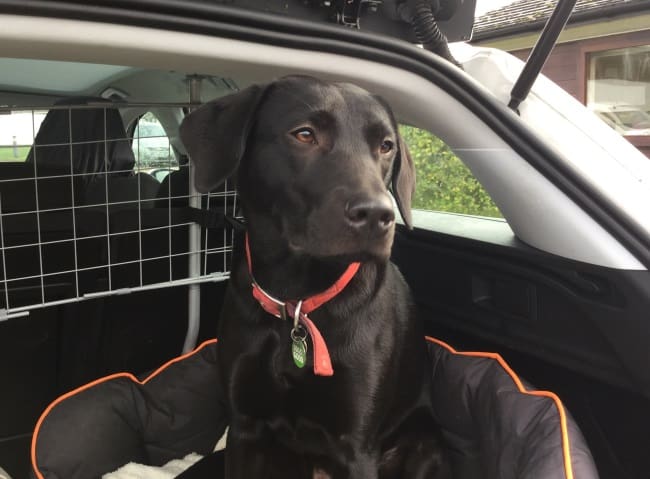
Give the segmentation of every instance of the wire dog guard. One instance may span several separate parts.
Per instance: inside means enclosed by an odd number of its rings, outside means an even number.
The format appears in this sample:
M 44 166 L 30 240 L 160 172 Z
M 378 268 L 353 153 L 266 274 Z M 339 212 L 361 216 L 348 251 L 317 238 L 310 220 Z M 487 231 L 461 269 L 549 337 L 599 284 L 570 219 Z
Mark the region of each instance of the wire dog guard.
M 159 123 L 153 132 L 146 129 L 157 125 L 145 114 L 129 136 L 126 132 L 117 106 L 109 102 L 85 101 L 49 107 L 39 127 L 42 111 L 31 108 L 1 110 L 16 115 L 30 115 L 34 140 L 24 161 L 0 162 L 0 241 L 1 265 L 0 320 L 28 314 L 33 309 L 108 295 L 228 279 L 232 239 L 232 232 L 205 227 L 199 230 L 199 241 L 189 242 L 188 232 L 202 214 L 220 212 L 235 216 L 236 192 L 226 183 L 209 195 L 199 195 L 190 191 L 191 164 L 175 153 Z M 160 112 L 172 109 L 179 115 L 182 104 L 129 104 L 118 106 Z M 194 257 L 194 268 L 188 266 Z

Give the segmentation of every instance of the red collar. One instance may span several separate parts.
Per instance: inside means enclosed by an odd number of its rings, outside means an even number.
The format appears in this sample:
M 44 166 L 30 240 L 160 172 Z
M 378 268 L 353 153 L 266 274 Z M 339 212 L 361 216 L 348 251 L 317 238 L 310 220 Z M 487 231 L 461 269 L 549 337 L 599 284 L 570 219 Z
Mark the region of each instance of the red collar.
M 245 243 L 246 255 L 249 273 L 252 280 L 252 292 L 253 296 L 264 310 L 270 314 L 279 318 L 293 317 L 299 304 L 299 317 L 297 321 L 304 326 L 311 339 L 313 351 L 314 374 L 322 376 L 332 376 L 334 372 L 332 367 L 331 360 L 327 346 L 320 332 L 307 315 L 337 295 L 347 286 L 360 267 L 360 262 L 351 263 L 335 283 L 324 291 L 301 301 L 282 301 L 273 297 L 266 292 L 256 283 L 252 271 L 252 264 L 248 236 L 246 234 Z

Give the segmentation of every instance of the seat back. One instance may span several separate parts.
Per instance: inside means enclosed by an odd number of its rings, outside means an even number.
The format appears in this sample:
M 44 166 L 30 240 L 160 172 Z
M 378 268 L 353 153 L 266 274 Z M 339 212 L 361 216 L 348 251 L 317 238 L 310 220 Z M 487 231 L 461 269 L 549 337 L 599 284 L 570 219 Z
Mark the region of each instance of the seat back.
M 108 206 L 110 212 L 126 209 L 135 209 L 150 208 L 154 206 L 154 202 L 160 185 L 156 179 L 145 173 L 139 173 L 132 176 L 114 176 L 110 173 L 103 182 L 102 179 L 95 181 L 89 185 L 86 191 L 85 204 L 90 205 L 99 206 L 104 205 Z
M 26 165 L 31 167 L 36 177 L 67 175 L 76 175 L 84 186 L 96 180 L 97 175 L 109 172 L 123 176 L 132 176 L 135 159 L 119 111 L 113 108 L 110 101 L 99 98 L 80 97 L 67 99 L 56 104 L 54 109 L 50 110 L 42 122 L 26 161 Z

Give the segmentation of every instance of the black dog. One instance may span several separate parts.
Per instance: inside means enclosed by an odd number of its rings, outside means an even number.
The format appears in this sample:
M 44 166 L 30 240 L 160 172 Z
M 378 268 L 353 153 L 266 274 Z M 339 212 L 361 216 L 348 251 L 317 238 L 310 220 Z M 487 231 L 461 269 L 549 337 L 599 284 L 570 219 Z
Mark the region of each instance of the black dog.
M 411 224 L 410 204 L 415 182 L 414 168 L 391 111 L 381 99 L 352 84 L 328 83 L 310 77 L 290 76 L 264 86 L 255 86 L 206 104 L 186 117 L 180 133 L 196 169 L 196 184 L 201 191 L 209 191 L 235 172 L 247 228 L 245 251 L 234 263 L 219 329 L 219 365 L 231 416 L 226 457 L 226 479 L 283 478 L 385 479 L 450 477 L 431 417 L 428 361 L 424 337 L 416 318 L 407 286 L 397 269 L 389 260 L 395 225 L 390 188 L 407 227 Z

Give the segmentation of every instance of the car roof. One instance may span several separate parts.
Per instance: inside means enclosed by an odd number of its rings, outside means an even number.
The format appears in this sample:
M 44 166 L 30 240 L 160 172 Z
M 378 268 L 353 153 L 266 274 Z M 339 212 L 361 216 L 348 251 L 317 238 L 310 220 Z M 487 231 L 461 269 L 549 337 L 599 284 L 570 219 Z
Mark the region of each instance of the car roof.
M 178 86 L 180 78 L 197 73 L 212 79 L 206 83 L 223 95 L 234 88 L 242 88 L 253 82 L 266 82 L 288 73 L 305 73 L 327 79 L 352 81 L 384 97 L 402 121 L 431 131 L 448 144 L 463 160 L 497 203 L 518 239 L 541 250 L 576 260 L 613 267 L 643 269 L 635 254 L 643 254 L 642 248 L 632 254 L 599 221 L 610 222 L 614 229 L 623 216 L 646 238 L 650 229 L 650 220 L 644 212 L 648 197 L 647 185 L 633 177 L 646 174 L 641 166 L 628 164 L 592 142 L 588 157 L 598 157 L 599 167 L 596 177 L 589 173 L 589 165 L 582 161 L 569 135 L 563 135 L 567 149 L 558 148 L 551 131 L 544 132 L 509 110 L 497 94 L 471 76 L 432 54 L 404 43 L 337 28 L 278 20 L 275 16 L 253 16 L 260 27 L 252 37 L 249 29 L 238 39 L 233 24 L 215 23 L 218 33 L 201 30 L 184 31 L 131 24 L 65 19 L 22 18 L 19 26 L 8 22 L 1 35 L 7 56 L 74 62 L 127 65 L 141 70 L 115 84 L 126 86 L 129 79 L 158 76 Z M 608 207 L 594 209 L 577 201 L 586 187 L 590 198 L 603 198 Z M 562 117 L 564 111 L 549 109 L 545 97 L 531 99 L 532 109 L 544 108 L 548 114 Z M 206 16 L 205 9 L 217 16 L 228 10 L 218 6 L 196 8 L 191 15 Z M 141 93 L 143 99 L 159 102 L 160 96 L 150 83 L 148 90 Z M 176 92 L 176 98 L 187 97 L 186 87 Z M 547 209 L 541 209 L 540 196 L 550 205 Z M 478 65 L 487 55 L 478 55 Z M 630 149 L 622 156 L 632 158 Z M 589 136 L 587 131 L 582 131 L 584 141 Z

